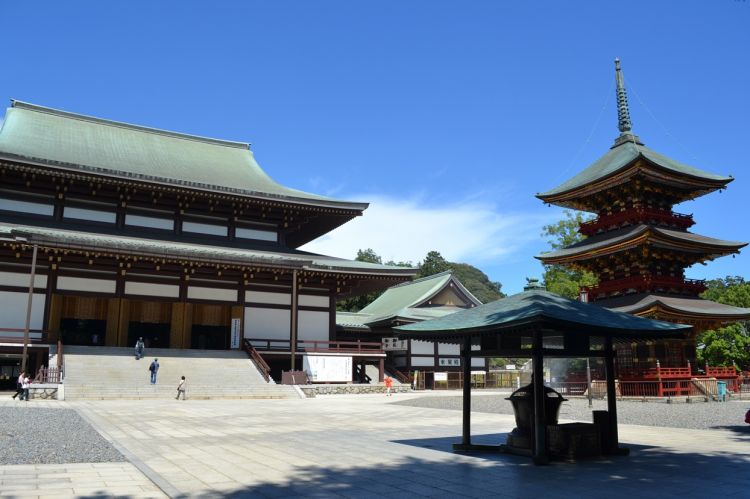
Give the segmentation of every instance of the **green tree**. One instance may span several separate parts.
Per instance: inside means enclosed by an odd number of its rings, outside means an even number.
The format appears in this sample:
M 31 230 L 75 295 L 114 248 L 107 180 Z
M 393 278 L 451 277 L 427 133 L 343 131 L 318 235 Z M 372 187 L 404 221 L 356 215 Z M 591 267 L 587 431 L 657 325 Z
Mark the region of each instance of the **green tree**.
M 452 270 L 454 276 L 478 299 L 483 303 L 494 301 L 505 296 L 501 291 L 501 283 L 491 281 L 486 274 L 474 266 L 464 263 L 449 262 L 437 251 L 432 250 L 428 253 L 419 267 L 418 278 L 431 276 L 448 270 Z
M 438 251 L 429 251 L 423 262 L 420 263 L 419 269 L 418 278 L 431 276 L 445 271 L 450 269 L 450 265 Z
M 748 329 L 748 322 L 743 321 L 714 330 L 707 330 L 699 335 L 697 345 L 697 355 L 699 363 L 715 366 L 736 366 L 744 370 L 750 369 L 750 335 Z M 728 277 L 711 280 L 707 282 L 707 290 L 700 296 L 706 299 L 729 305 L 746 308 L 750 308 L 750 284 L 741 277 L 737 276 L 726 276 Z
M 357 312 L 373 301 L 383 293 L 383 291 L 377 291 L 368 293 L 353 297 L 337 302 L 337 310 L 342 311 Z M 382 264 L 382 258 L 371 248 L 359 249 L 357 252 L 356 261 L 372 263 L 378 264 Z
M 543 277 L 545 287 L 548 291 L 573 299 L 578 298 L 580 287 L 590 287 L 596 285 L 597 279 L 595 275 L 588 271 L 573 269 L 559 265 L 545 265 Z M 574 213 L 566 209 L 564 213 L 565 218 L 555 223 L 543 227 L 542 236 L 547 237 L 551 248 L 555 250 L 560 249 L 581 241 L 585 238 L 578 230 L 579 225 L 594 218 L 590 215 L 586 215 L 581 212 Z

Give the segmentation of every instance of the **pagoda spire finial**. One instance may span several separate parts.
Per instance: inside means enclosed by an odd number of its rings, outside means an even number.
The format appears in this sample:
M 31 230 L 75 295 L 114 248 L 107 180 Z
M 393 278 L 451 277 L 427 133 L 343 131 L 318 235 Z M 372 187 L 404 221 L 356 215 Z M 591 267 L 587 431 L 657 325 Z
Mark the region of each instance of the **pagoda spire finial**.
M 624 81 L 619 58 L 615 58 L 616 82 L 617 112 L 618 110 L 618 128 L 620 132 L 620 136 L 615 141 L 615 147 L 625 142 L 633 142 L 642 145 L 639 138 L 632 133 L 632 124 L 630 116 L 626 90 L 624 85 Z
M 616 80 L 617 103 L 618 113 L 618 127 L 621 133 L 626 133 L 631 131 L 632 127 L 632 123 L 630 117 L 626 91 L 624 85 L 624 81 L 620 65 L 620 58 L 615 58 Z

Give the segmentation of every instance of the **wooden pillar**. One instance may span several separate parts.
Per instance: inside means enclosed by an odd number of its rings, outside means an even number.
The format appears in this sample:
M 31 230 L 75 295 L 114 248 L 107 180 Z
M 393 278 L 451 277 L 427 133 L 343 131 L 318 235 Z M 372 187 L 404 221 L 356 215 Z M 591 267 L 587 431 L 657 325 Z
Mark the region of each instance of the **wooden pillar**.
M 385 359 L 381 357 L 379 360 L 379 374 L 378 381 L 383 383 L 384 379 L 384 365 Z
M 462 445 L 467 447 L 471 445 L 470 425 L 471 411 L 471 349 L 472 345 L 470 336 L 466 336 L 462 344 L 461 353 L 463 377 L 463 417 L 462 440 Z
M 121 309 L 120 298 L 111 298 L 107 300 L 107 312 L 105 336 L 105 346 L 118 346 L 118 333 L 120 322 L 120 313 Z
M 614 361 L 615 353 L 613 346 L 612 338 L 608 336 L 605 340 L 605 363 L 607 394 L 607 401 L 609 417 L 611 448 L 606 450 L 610 453 L 617 453 L 619 450 L 619 441 L 617 423 L 616 396 L 616 390 L 614 366 Z
M 192 333 L 193 317 L 194 305 L 190 303 L 184 303 L 184 311 L 182 323 L 182 344 L 181 348 L 189 349 L 192 345 Z
M 128 334 L 130 318 L 130 300 L 122 298 L 124 299 L 120 299 L 119 316 L 117 332 L 117 346 L 127 346 L 128 340 Z
M 184 309 L 186 304 L 181 302 L 173 302 L 171 310 L 170 335 L 170 348 L 183 348 L 184 318 Z
M 48 336 L 50 343 L 56 342 L 61 339 L 59 334 L 62 310 L 63 299 L 62 295 L 56 294 L 50 294 L 49 301 L 49 310 L 46 328 L 50 336 Z
M 291 363 L 291 371 L 295 371 L 296 367 L 297 338 L 298 328 L 298 285 L 297 270 L 293 270 L 292 275 L 292 287 L 291 306 L 290 337 Z
M 535 464 L 549 464 L 549 458 L 547 450 L 546 427 L 546 414 L 544 384 L 543 355 L 542 348 L 543 344 L 541 331 L 537 329 L 534 333 L 533 342 L 533 383 L 534 405 L 534 438 L 533 459 Z

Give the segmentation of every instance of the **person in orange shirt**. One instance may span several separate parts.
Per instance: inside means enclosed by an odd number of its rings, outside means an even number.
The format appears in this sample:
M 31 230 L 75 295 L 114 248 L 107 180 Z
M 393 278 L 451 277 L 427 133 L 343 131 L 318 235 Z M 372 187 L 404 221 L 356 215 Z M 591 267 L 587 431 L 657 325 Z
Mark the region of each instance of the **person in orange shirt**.
M 393 383 L 392 377 L 386 376 L 384 380 L 384 382 L 386 390 L 386 395 L 388 396 L 392 396 L 391 391 Z

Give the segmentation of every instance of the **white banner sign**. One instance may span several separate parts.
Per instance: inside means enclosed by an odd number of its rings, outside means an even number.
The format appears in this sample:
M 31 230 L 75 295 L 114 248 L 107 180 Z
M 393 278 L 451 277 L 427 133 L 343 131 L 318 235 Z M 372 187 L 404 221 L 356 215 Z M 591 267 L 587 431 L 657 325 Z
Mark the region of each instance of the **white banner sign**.
M 230 340 L 231 344 L 229 348 L 236 349 L 240 348 L 241 324 L 241 318 L 231 318 L 231 333 Z
M 447 381 L 448 379 L 448 373 L 444 372 L 435 372 L 434 375 L 434 381 Z
M 305 355 L 303 358 L 303 369 L 308 375 L 312 382 L 352 382 L 352 357 L 336 356 L 323 356 Z

